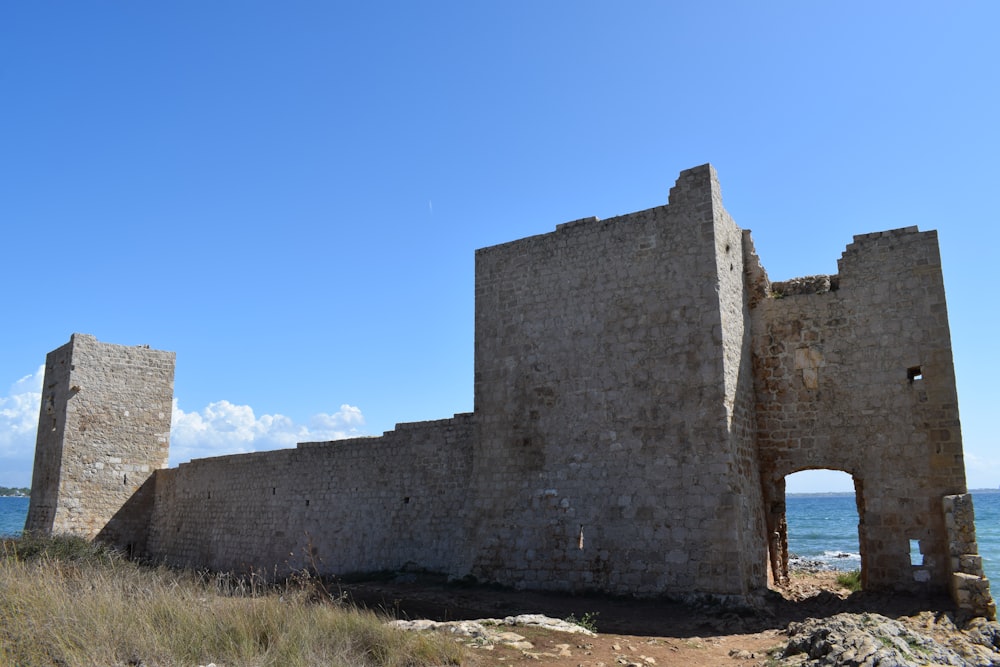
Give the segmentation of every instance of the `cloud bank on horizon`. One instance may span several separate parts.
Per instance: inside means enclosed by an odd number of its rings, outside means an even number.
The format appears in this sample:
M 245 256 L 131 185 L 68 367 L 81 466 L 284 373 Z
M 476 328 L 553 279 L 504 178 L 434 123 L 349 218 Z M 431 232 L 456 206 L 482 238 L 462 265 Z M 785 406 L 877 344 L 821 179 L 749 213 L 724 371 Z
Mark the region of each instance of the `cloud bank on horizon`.
M 307 424 L 298 424 L 288 417 L 278 414 L 256 416 L 252 407 L 247 405 L 237 405 L 225 400 L 213 402 L 200 411 L 186 412 L 180 409 L 176 397 L 173 402 L 170 449 L 170 464 L 174 465 L 196 458 L 281 448 L 294 447 L 298 442 L 336 440 L 363 435 L 364 418 L 359 408 L 348 404 L 341 405 L 339 410 L 332 414 L 321 413 L 313 416 Z
M 180 408 L 178 399 L 174 397 L 171 423 L 170 466 L 198 458 L 293 447 L 299 442 L 336 440 L 364 435 L 365 419 L 360 408 L 344 403 L 336 412 L 315 414 L 305 425 L 280 414 L 256 414 L 251 406 L 234 404 L 226 400 L 215 401 L 200 410 L 186 411 Z M 24 487 L 30 484 L 44 370 L 44 364 L 34 372 L 13 383 L 6 395 L 0 396 L 0 486 Z
M 44 369 L 43 364 L 33 373 L 25 376 L 13 383 L 6 396 L 0 396 L 0 463 L 0 486 L 24 487 L 29 486 L 34 454 L 34 447 L 38 418 Z

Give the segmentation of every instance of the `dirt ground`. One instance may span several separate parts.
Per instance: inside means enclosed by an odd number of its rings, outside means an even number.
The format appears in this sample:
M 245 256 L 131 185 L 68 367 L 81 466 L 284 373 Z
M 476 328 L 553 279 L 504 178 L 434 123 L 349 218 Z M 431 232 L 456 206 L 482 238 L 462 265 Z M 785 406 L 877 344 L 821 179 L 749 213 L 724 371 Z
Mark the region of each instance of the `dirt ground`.
M 660 665 L 764 667 L 770 655 L 788 642 L 785 629 L 790 622 L 845 612 L 874 612 L 906 622 L 922 611 L 936 613 L 953 608 L 947 597 L 933 600 L 862 592 L 852 594 L 836 585 L 836 572 L 795 572 L 788 587 L 770 592 L 764 609 L 738 612 L 709 605 L 691 605 L 659 600 L 639 600 L 590 595 L 568 595 L 493 589 L 481 587 L 460 588 L 432 578 L 412 576 L 410 581 L 366 582 L 338 585 L 345 596 L 357 604 L 403 619 L 423 618 L 441 621 L 498 618 L 523 614 L 542 614 L 559 619 L 592 618 L 599 634 L 595 637 L 520 627 L 505 628 L 525 637 L 534 648 L 521 649 L 500 645 L 486 645 L 472 649 L 474 665 L 551 665 L 559 667 L 603 667 Z M 927 616 L 922 615 L 925 633 Z

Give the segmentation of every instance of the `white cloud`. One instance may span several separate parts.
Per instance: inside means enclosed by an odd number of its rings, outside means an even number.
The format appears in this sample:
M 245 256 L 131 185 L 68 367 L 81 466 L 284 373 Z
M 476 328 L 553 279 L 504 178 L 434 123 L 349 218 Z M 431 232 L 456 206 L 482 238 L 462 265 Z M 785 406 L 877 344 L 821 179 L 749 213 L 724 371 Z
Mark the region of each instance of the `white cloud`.
M 23 377 L 12 385 L 6 396 L 0 396 L 0 468 L 0 486 L 25 486 L 29 484 L 34 455 L 34 448 L 44 370 L 44 365 L 38 368 L 36 372 Z
M 173 404 L 170 461 L 174 464 L 196 458 L 279 448 L 294 447 L 298 442 L 334 440 L 364 435 L 364 416 L 358 407 L 345 404 L 332 414 L 320 413 L 309 419 L 307 424 L 299 424 L 280 414 L 265 414 L 258 417 L 251 406 L 234 404 L 224 400 L 211 403 L 200 411 L 186 412 L 179 408 L 176 398 Z M 30 486 L 44 369 L 41 365 L 36 372 L 25 376 L 13 383 L 6 395 L 0 395 L 0 486 Z
M 211 403 L 200 411 L 186 412 L 179 407 L 178 400 L 174 398 L 171 435 L 171 465 L 197 458 L 280 448 L 294 447 L 298 442 L 335 440 L 363 435 L 364 417 L 359 408 L 344 403 L 334 414 L 321 413 L 313 416 L 307 425 L 299 424 L 280 414 L 256 416 L 251 406 L 234 404 L 224 400 Z

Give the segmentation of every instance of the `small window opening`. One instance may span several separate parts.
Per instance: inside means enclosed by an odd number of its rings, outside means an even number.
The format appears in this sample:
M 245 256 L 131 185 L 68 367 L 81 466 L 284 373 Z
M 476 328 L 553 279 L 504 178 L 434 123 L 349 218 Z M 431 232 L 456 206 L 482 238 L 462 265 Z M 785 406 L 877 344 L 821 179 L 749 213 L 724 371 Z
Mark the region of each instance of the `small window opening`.
M 923 565 L 923 557 L 920 550 L 920 541 L 916 539 L 909 539 L 909 553 L 910 565 L 917 566 Z
M 272 495 L 275 495 L 276 493 L 276 487 L 272 487 Z
M 127 485 L 127 474 L 126 474 L 124 475 L 123 476 L 123 485 Z
M 579 551 L 584 549 L 584 536 L 583 525 L 580 525 L 579 529 L 578 546 Z
M 209 491 L 207 495 L 208 499 L 211 499 L 211 491 Z
M 922 380 L 922 372 L 920 366 L 916 366 L 907 369 L 907 375 L 908 379 L 912 384 L 912 382 Z
M 311 500 L 307 499 L 305 501 L 305 505 L 307 508 L 310 504 L 310 501 Z
M 404 497 L 403 500 L 403 504 L 409 504 L 410 500 L 410 497 Z

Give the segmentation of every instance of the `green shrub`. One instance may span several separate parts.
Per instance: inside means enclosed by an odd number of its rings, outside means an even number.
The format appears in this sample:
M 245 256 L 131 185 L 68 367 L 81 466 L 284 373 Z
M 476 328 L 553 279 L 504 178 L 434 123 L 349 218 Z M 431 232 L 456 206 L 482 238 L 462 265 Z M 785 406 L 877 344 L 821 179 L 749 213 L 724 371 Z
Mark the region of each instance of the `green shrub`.
M 585 612 L 579 620 L 574 614 L 570 614 L 565 620 L 566 622 L 576 624 L 583 628 L 592 632 L 597 632 L 597 626 L 596 619 L 600 612 Z
M 861 591 L 861 575 L 860 570 L 852 570 L 854 571 L 845 572 L 838 574 L 836 578 L 836 584 L 853 592 Z

